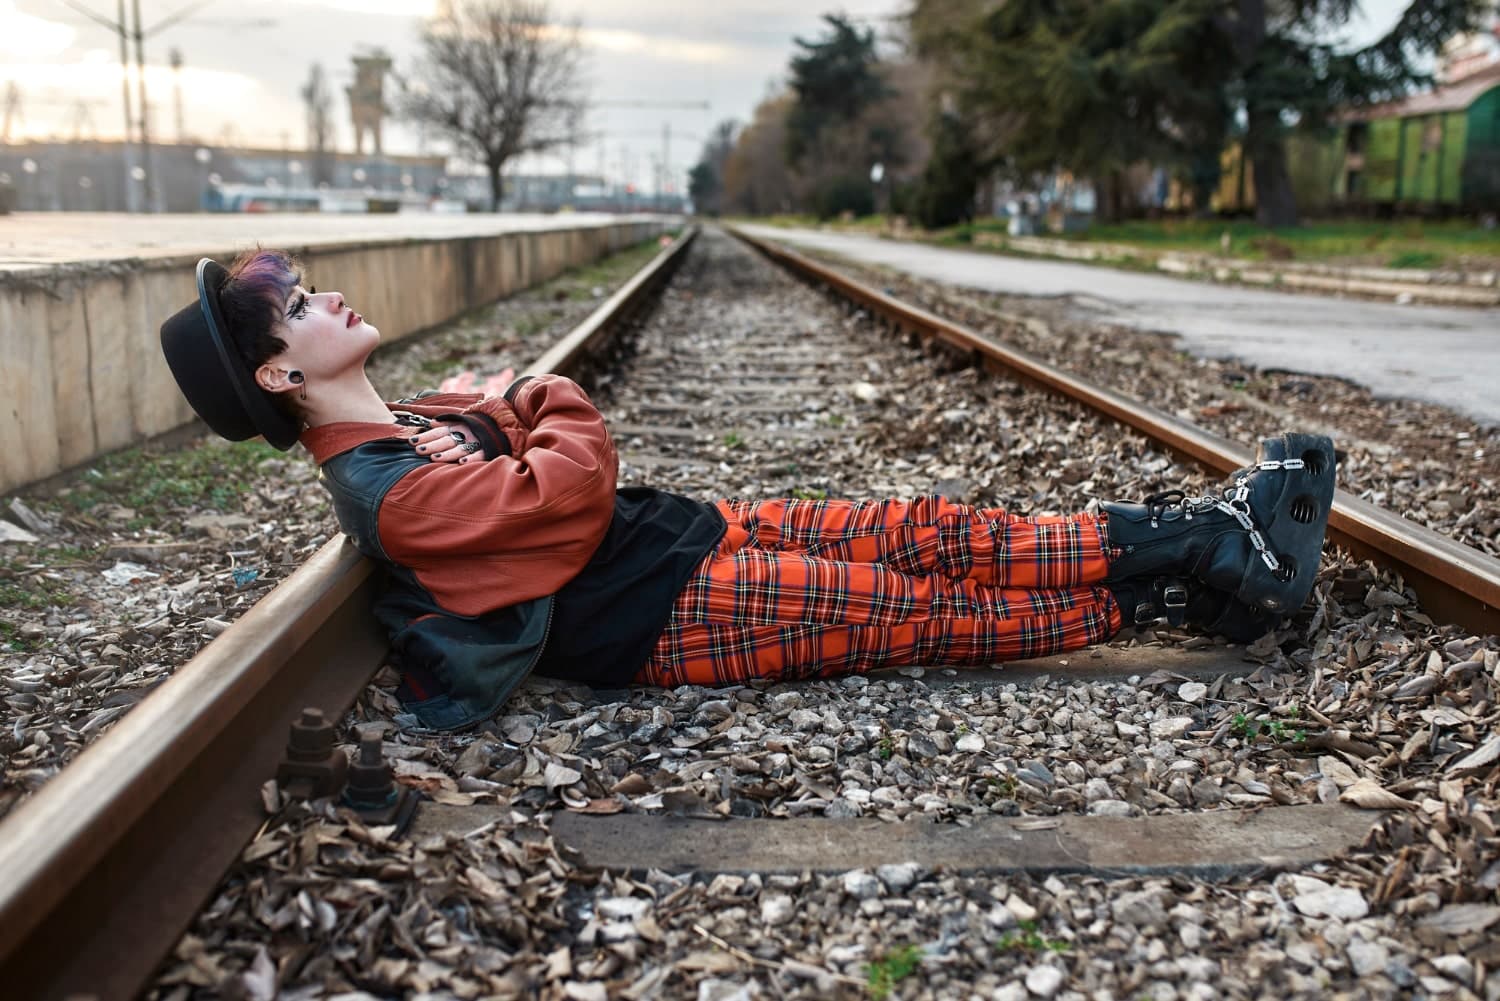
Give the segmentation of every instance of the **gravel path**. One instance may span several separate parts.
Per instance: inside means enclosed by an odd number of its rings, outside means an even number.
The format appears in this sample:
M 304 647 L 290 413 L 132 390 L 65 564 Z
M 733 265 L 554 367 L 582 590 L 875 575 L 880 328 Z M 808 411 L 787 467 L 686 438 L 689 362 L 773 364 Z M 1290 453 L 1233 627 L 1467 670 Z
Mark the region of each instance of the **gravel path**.
M 405 779 L 446 803 L 497 802 L 508 809 L 464 834 L 400 843 L 321 804 L 287 804 L 254 842 L 163 972 L 155 996 L 333 997 L 756 998 L 882 995 L 916 998 L 1494 997 L 1500 990 L 1488 928 L 1499 919 L 1492 753 L 1497 660 L 1497 642 L 1433 628 L 1393 582 L 1369 573 L 1358 590 L 1334 591 L 1335 559 L 1302 618 L 1247 653 L 1247 677 L 1194 686 L 1162 675 L 1119 684 L 937 684 L 921 670 L 792 686 L 597 692 L 533 681 L 490 724 L 465 738 L 415 739 L 386 728 L 387 748 Z M 617 429 L 628 478 L 711 495 L 911 493 L 936 489 L 1031 510 L 1074 510 L 1095 494 L 1132 495 L 1164 483 L 1202 485 L 1202 477 L 1075 408 L 892 341 L 712 232 L 700 241 L 627 361 L 597 385 L 597 398 Z M 1314 871 L 1217 882 L 1087 876 L 961 876 L 906 865 L 828 876 L 617 876 L 578 869 L 548 832 L 555 810 L 642 811 L 690 815 L 923 817 L 954 824 L 987 814 L 1142 813 L 1307 803 L 1341 798 L 1400 804 L 1362 850 Z M 361 702 L 356 718 L 381 726 L 392 706 L 378 686 Z M 1136 645 L 1203 641 L 1149 632 L 1124 641 Z

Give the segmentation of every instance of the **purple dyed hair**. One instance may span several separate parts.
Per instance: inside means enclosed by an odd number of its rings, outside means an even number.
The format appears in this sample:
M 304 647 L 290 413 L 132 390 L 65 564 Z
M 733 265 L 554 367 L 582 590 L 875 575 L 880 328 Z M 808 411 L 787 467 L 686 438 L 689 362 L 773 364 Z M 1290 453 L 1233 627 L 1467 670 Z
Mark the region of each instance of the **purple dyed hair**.
M 219 291 L 219 305 L 230 335 L 251 373 L 285 350 L 288 344 L 276 331 L 285 318 L 285 304 L 292 291 L 301 281 L 301 265 L 291 254 L 282 251 L 266 250 L 258 247 L 240 254 L 229 268 L 229 278 Z M 277 405 L 299 419 L 301 415 L 287 394 L 275 394 Z

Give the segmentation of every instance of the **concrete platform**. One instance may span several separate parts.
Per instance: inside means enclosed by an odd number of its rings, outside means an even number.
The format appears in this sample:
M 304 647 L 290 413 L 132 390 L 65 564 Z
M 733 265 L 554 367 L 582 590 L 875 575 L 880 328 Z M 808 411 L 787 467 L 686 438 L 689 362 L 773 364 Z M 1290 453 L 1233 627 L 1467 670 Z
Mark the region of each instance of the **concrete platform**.
M 115 213 L 25 212 L 0 218 L 0 275 L 41 267 L 213 253 L 257 245 L 294 249 L 335 244 L 346 246 L 412 240 L 457 239 L 615 224 L 626 217 L 595 213 L 553 214 L 350 214 L 282 213 L 258 214 L 214 213 L 144 215 Z M 634 217 L 651 221 L 660 217 Z
M 435 326 L 471 309 L 658 234 L 676 221 L 667 217 L 587 215 L 158 215 L 27 213 L 0 218 L 0 463 L 0 494 L 194 420 L 159 352 L 159 323 L 195 298 L 193 267 L 205 255 L 225 261 L 255 244 L 296 251 L 321 287 L 338 289 L 379 328 L 386 343 Z

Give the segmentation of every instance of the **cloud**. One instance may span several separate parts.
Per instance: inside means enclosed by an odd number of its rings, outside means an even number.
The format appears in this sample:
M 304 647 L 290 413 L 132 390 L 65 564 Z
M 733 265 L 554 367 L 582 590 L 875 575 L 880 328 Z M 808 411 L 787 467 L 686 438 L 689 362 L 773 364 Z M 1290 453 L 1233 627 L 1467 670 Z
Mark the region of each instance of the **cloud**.
M 671 37 L 652 36 L 626 29 L 607 29 L 583 28 L 578 32 L 581 45 L 610 52 L 637 55 L 648 58 L 674 62 L 725 64 L 739 61 L 742 53 L 736 46 L 713 42 Z
M 436 7 L 436 0 L 286 0 L 303 5 L 324 9 L 371 15 L 410 18 L 425 18 L 431 15 Z
M 15 6 L 14 0 L 0 0 L 0 23 L 5 25 L 4 31 L 0 33 L 0 53 L 11 54 L 31 58 L 45 58 L 59 55 L 71 46 L 77 33 L 71 26 L 20 12 Z

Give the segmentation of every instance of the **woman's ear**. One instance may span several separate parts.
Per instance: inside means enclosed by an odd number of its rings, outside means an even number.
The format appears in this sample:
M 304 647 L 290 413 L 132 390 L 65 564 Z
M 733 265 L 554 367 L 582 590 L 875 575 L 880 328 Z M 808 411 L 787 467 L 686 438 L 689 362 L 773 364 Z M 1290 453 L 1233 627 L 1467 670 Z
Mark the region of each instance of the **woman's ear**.
M 262 365 L 256 370 L 255 379 L 260 388 L 271 393 L 282 393 L 289 392 L 296 388 L 296 384 L 290 377 L 290 369 L 268 363 Z

